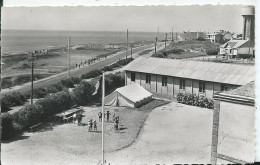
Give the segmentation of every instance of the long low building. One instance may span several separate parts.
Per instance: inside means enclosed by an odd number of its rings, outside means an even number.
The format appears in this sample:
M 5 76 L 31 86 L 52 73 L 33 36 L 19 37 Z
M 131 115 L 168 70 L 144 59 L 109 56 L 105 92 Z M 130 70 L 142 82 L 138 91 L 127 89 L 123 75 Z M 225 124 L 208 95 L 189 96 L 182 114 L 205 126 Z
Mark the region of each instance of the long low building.
M 175 96 L 179 93 L 187 93 L 199 95 L 202 95 L 208 98 L 212 99 L 214 93 L 226 90 L 231 88 L 235 88 L 239 86 L 244 85 L 254 80 L 255 70 L 254 66 L 248 65 L 244 65 L 232 64 L 195 61 L 184 60 L 168 59 L 150 57 L 146 58 L 144 57 L 140 57 L 133 61 L 124 68 L 126 76 L 126 85 L 129 85 L 133 83 L 138 83 L 146 89 L 151 92 L 169 96 Z

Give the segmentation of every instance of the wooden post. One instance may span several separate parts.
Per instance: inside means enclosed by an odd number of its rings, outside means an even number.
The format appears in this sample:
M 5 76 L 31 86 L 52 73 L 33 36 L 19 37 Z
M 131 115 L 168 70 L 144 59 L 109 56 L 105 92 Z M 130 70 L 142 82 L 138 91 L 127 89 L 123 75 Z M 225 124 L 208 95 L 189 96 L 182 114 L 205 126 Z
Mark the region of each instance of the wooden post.
M 68 38 L 68 78 L 70 78 L 70 35 Z
M 220 102 L 215 100 L 214 99 L 214 103 L 213 120 L 212 135 L 211 152 L 211 162 L 210 162 L 212 165 L 216 165 L 217 161 L 217 157 L 218 139 L 219 123 L 220 104 Z
M 31 69 L 32 67 L 31 72 L 31 104 L 33 104 L 33 93 L 34 95 L 33 90 L 33 85 L 34 71 L 34 58 L 32 53 L 31 65 Z
M 165 42 L 165 46 L 166 48 L 167 38 L 167 32 L 166 34 Z
M 103 118 L 104 114 L 104 103 L 105 89 L 105 75 L 103 72 L 102 79 L 102 165 L 104 165 L 104 116 Z
M 127 34 L 126 47 L 126 58 L 127 60 L 128 47 L 128 28 L 127 30 Z
M 156 36 L 155 45 L 155 53 L 157 52 L 157 48 L 156 50 L 157 44 L 157 38 Z
M 173 41 L 173 27 L 172 29 L 172 43 Z

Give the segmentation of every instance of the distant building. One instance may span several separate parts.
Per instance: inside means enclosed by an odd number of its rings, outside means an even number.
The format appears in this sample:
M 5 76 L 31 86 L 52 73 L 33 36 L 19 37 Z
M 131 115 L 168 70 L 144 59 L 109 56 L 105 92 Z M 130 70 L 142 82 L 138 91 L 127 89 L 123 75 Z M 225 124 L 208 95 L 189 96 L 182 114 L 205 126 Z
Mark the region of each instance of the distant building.
M 178 38 L 176 39 L 179 41 L 183 41 L 196 40 L 200 37 L 204 38 L 206 37 L 206 33 L 204 32 L 188 32 L 190 31 L 186 32 L 184 31 L 183 33 L 179 34 Z
M 231 57 L 231 58 L 241 54 L 241 55 L 244 54 L 254 55 L 254 48 L 252 44 L 249 40 L 231 40 L 220 46 L 220 55 L 225 55 Z
M 219 43 L 222 37 L 223 36 L 219 33 L 208 33 L 210 34 L 206 34 L 206 36 L 205 40 L 208 40 L 212 42 Z
M 239 86 L 244 85 L 254 80 L 255 71 L 254 66 L 220 63 L 207 62 L 182 60 L 168 59 L 150 57 L 148 58 L 140 57 L 133 61 L 124 68 L 126 76 L 126 85 L 129 85 L 133 83 L 137 83 L 139 84 L 149 91 L 155 94 L 159 94 L 172 97 L 177 95 L 179 93 L 187 93 L 205 96 L 206 97 L 212 99 L 214 93 L 226 90 L 235 88 Z
M 109 44 L 107 45 L 105 45 L 105 49 L 119 49 L 121 47 L 119 45 Z

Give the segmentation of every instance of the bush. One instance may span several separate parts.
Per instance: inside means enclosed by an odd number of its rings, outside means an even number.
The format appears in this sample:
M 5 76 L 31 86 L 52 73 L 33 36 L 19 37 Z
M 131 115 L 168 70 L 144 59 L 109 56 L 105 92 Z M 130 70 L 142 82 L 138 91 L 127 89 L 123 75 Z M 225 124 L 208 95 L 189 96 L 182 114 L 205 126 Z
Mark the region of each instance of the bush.
M 87 82 L 81 82 L 73 91 L 73 98 L 74 102 L 78 105 L 85 105 L 91 102 L 92 102 L 93 98 L 92 94 L 93 94 L 95 90 L 95 86 Z
M 1 83 L 1 88 L 3 89 L 8 88 L 13 86 L 13 82 L 9 77 L 7 78 L 2 78 Z
M 207 49 L 206 52 L 207 55 L 218 55 L 218 50 L 216 49 Z
M 13 113 L 14 121 L 20 125 L 24 128 L 26 129 L 33 125 L 37 124 L 37 123 L 41 122 L 42 112 L 42 106 L 41 106 L 37 104 L 31 104 L 26 106 L 17 112 Z
M 44 88 L 38 88 L 34 89 L 34 98 L 41 98 L 45 97 L 48 93 L 46 89 Z
M 199 41 L 205 41 L 205 38 L 204 38 L 200 36 L 196 39 Z
M 68 109 L 74 104 L 72 99 L 69 93 L 64 91 L 61 91 L 45 98 L 39 100 L 34 104 L 40 105 L 42 108 L 42 120 L 44 120 L 57 113 L 59 113 L 67 109 Z
M 77 84 L 82 80 L 80 78 L 76 77 L 72 77 L 64 80 L 61 80 L 61 84 L 65 87 L 69 88 L 73 88 L 75 84 Z
M 12 115 L 11 115 L 8 113 L 4 113 L 2 114 L 1 115 L 1 120 L 2 132 L 1 136 L 2 140 L 8 139 L 13 137 L 15 133 L 14 131 L 13 122 L 12 124 L 13 118 L 12 120 Z
M 186 52 L 182 49 L 169 49 L 171 50 L 167 50 L 167 53 L 166 51 L 167 55 L 172 53 L 173 54 L 182 54 L 180 53 Z
M 213 109 L 214 108 L 214 104 L 213 100 L 211 100 L 202 96 L 202 97 L 197 96 L 192 94 L 188 94 L 178 93 L 177 96 L 177 101 L 180 103 L 190 105 L 197 106 L 205 108 Z
M 152 57 L 163 58 L 167 58 L 167 56 L 165 52 L 164 53 L 162 52 L 156 52 L 158 53 L 154 53 L 152 56 Z
M 94 70 L 82 75 L 81 78 L 81 79 L 85 79 L 94 78 L 100 75 L 102 75 L 102 71 L 97 69 L 98 70 Z
M 6 112 L 10 110 L 10 107 L 15 106 L 23 105 L 27 100 L 26 99 L 25 95 L 22 94 L 18 92 L 15 92 L 10 95 L 4 95 L 1 99 L 1 110 L 2 112 Z

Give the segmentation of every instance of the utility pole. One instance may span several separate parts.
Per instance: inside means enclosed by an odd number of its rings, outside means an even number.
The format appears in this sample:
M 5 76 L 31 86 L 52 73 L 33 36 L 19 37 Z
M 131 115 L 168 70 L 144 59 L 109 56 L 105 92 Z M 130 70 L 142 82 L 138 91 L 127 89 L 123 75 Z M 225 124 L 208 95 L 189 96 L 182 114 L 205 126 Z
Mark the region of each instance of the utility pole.
M 68 38 L 68 78 L 70 78 L 70 35 Z
M 127 60 L 128 48 L 128 28 L 127 30 L 127 34 L 126 47 L 126 58 Z
M 172 28 L 172 43 L 173 41 L 173 26 Z
M 34 77 L 34 64 L 36 56 L 36 55 L 33 51 L 31 54 L 31 60 L 30 58 L 31 64 L 31 104 L 33 104 L 33 94 L 34 96 L 33 87 L 33 83 L 34 79 L 33 81 Z
M 132 58 L 132 51 L 133 45 L 131 45 L 131 60 Z
M 167 38 L 167 32 L 166 34 L 165 42 L 165 46 L 166 48 Z
M 157 45 L 157 38 L 156 36 L 155 45 L 155 54 L 157 51 L 156 49 Z
M 176 42 L 177 40 L 177 31 L 176 33 Z

